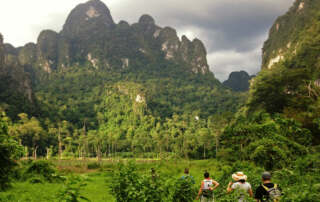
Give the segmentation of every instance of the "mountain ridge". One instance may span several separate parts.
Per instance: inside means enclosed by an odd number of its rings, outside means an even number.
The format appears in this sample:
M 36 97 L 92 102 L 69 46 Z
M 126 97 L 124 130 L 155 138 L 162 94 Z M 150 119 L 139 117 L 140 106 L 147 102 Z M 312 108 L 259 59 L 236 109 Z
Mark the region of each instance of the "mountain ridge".
M 97 123 L 95 107 L 101 103 L 106 96 L 105 92 L 112 88 L 114 83 L 123 82 L 134 83 L 138 86 L 143 86 L 146 90 L 145 96 L 148 108 L 145 112 L 161 118 L 170 117 L 174 114 L 190 113 L 196 111 L 204 117 L 217 113 L 222 113 L 226 111 L 235 112 L 237 108 L 244 101 L 243 97 L 223 87 L 210 70 L 207 61 L 207 53 L 204 44 L 198 39 L 190 40 L 185 36 L 179 38 L 175 29 L 167 26 L 163 27 L 158 26 L 153 18 L 147 14 L 143 14 L 136 23 L 130 24 L 122 20 L 115 24 L 107 6 L 100 1 L 94 0 L 76 6 L 69 14 L 61 31 L 45 30 L 41 31 L 36 43 L 29 43 L 22 47 L 15 48 L 8 44 L 5 49 L 5 54 L 11 57 L 14 62 L 25 70 L 32 83 L 33 89 L 39 103 L 38 115 L 47 117 L 51 120 L 68 120 L 79 127 L 85 119 L 89 119 L 92 127 L 96 127 Z
M 163 28 L 156 25 L 155 21 L 150 15 L 144 14 L 140 17 L 137 23 L 130 24 L 122 20 L 117 24 L 114 22 L 109 9 L 102 1 L 96 0 L 92 0 L 85 3 L 80 4 L 73 9 L 68 16 L 60 32 L 56 32 L 52 30 L 44 30 L 39 34 L 36 45 L 36 51 L 29 43 L 23 47 L 15 48 L 13 46 L 6 48 L 10 51 L 20 56 L 19 62 L 24 65 L 37 66 L 39 70 L 49 74 L 53 71 L 70 67 L 74 64 L 85 63 L 87 62 L 96 68 L 114 69 L 127 68 L 134 64 L 137 57 L 142 58 L 146 64 L 153 60 L 155 55 L 163 55 L 164 59 L 188 67 L 187 70 L 194 73 L 206 74 L 210 72 L 206 56 L 206 50 L 204 45 L 198 38 L 191 41 L 184 36 L 180 39 L 177 34 L 175 29 L 168 27 Z M 28 60 L 29 57 L 33 59 Z

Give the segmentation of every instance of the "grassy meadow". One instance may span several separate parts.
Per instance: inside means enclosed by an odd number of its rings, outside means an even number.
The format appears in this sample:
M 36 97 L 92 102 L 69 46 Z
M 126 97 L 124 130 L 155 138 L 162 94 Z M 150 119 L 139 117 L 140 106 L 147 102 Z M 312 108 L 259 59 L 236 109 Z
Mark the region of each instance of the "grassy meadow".
M 10 188 L 4 192 L 0 192 L 0 201 L 10 201 L 14 202 L 23 201 L 74 201 L 68 197 L 76 195 L 78 201 L 94 201 L 98 202 L 107 201 L 116 201 L 115 192 L 114 194 L 111 187 L 114 182 L 113 177 L 119 170 L 119 166 L 126 166 L 133 161 L 124 159 L 111 161 L 106 158 L 99 163 L 91 158 L 85 161 L 81 160 L 52 160 L 55 170 L 62 180 L 61 181 L 47 180 L 41 177 L 33 177 L 35 176 L 24 177 L 28 165 L 33 163 L 26 161 L 20 162 L 20 167 Z M 181 177 L 185 168 L 190 168 L 190 174 L 194 177 L 195 183 L 193 186 L 194 190 L 198 189 L 203 178 L 204 171 L 208 171 L 213 179 L 219 182 L 220 186 L 213 192 L 217 201 L 235 201 L 234 195 L 226 194 L 226 188 L 228 183 L 231 179 L 231 173 L 238 171 L 243 171 L 248 177 L 248 181 L 252 186 L 254 191 L 260 183 L 260 175 L 264 169 L 255 166 L 253 163 L 240 161 L 232 163 L 228 163 L 220 162 L 215 159 L 205 160 L 172 160 L 168 161 L 151 159 L 145 160 L 139 159 L 134 161 L 135 170 L 138 174 L 150 176 L 151 172 L 151 168 L 154 168 L 158 177 L 164 179 L 169 189 L 168 193 L 172 192 L 175 186 L 175 181 Z M 294 170 L 283 170 L 273 171 L 274 180 L 283 190 L 284 196 L 282 201 L 304 201 L 309 198 L 312 202 L 313 197 L 318 196 L 320 187 L 319 181 L 319 174 L 305 172 L 303 176 L 297 176 Z M 73 177 L 78 180 L 72 181 Z M 253 199 L 248 199 L 248 201 L 253 201 Z

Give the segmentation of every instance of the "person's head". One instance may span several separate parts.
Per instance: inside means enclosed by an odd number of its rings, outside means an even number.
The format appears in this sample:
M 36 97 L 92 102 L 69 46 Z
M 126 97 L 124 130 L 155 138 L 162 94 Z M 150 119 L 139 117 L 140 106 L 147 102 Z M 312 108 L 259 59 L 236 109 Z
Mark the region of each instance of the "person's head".
M 151 168 L 151 173 L 154 174 L 155 173 L 155 169 L 153 168 Z
M 246 182 L 247 178 L 247 176 L 242 172 L 237 172 L 233 174 L 232 175 L 232 179 L 237 182 L 244 183 Z
M 210 174 L 206 171 L 204 174 L 204 178 L 209 178 L 210 176 Z
M 184 172 L 185 174 L 189 174 L 189 168 L 185 168 Z
M 270 172 L 269 172 L 266 171 L 262 173 L 262 181 L 270 181 L 271 180 L 271 176 Z
M 241 183 L 245 183 L 245 179 L 242 179 L 238 181 Z

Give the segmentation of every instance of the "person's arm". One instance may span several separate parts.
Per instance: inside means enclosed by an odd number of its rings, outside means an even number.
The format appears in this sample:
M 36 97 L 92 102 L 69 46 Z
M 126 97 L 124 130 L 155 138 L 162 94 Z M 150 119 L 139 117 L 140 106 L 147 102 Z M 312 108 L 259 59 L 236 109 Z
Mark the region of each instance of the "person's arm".
M 253 192 L 251 188 L 248 190 L 248 192 L 251 198 L 252 196 L 253 198 Z
M 232 190 L 231 185 L 232 187 L 233 182 L 231 181 L 230 181 L 227 188 L 227 193 L 230 193 Z
M 213 180 L 211 180 L 214 182 L 212 183 L 216 185 L 213 187 L 213 191 L 214 190 L 220 185 L 217 181 Z
M 196 200 L 199 200 L 199 198 L 201 195 L 202 194 L 203 182 L 201 182 L 201 185 L 197 196 Z

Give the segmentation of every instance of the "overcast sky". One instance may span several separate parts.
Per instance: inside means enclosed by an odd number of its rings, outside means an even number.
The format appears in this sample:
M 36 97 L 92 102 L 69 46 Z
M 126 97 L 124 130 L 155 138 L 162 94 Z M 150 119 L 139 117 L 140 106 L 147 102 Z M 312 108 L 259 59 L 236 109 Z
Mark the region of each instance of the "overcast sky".
M 219 80 L 223 81 L 227 78 L 230 72 L 235 71 L 245 70 L 251 74 L 257 73 L 260 69 L 261 57 L 261 49 L 264 41 L 267 39 L 268 31 L 274 21 L 279 15 L 283 15 L 289 8 L 293 4 L 294 0 L 102 0 L 109 8 L 115 22 L 122 20 L 126 20 L 131 24 L 138 21 L 139 17 L 143 14 L 151 14 L 159 26 L 170 26 L 176 29 L 180 37 L 183 33 L 191 40 L 196 37 L 203 41 L 207 49 L 208 54 L 207 58 L 211 69 Z M 36 42 L 38 34 L 44 29 L 51 29 L 59 32 L 61 29 L 69 13 L 76 5 L 88 1 L 86 0 L 1 0 L 0 17 L 0 31 L 4 36 L 5 43 L 10 43 L 16 46 L 21 46 L 28 42 Z

